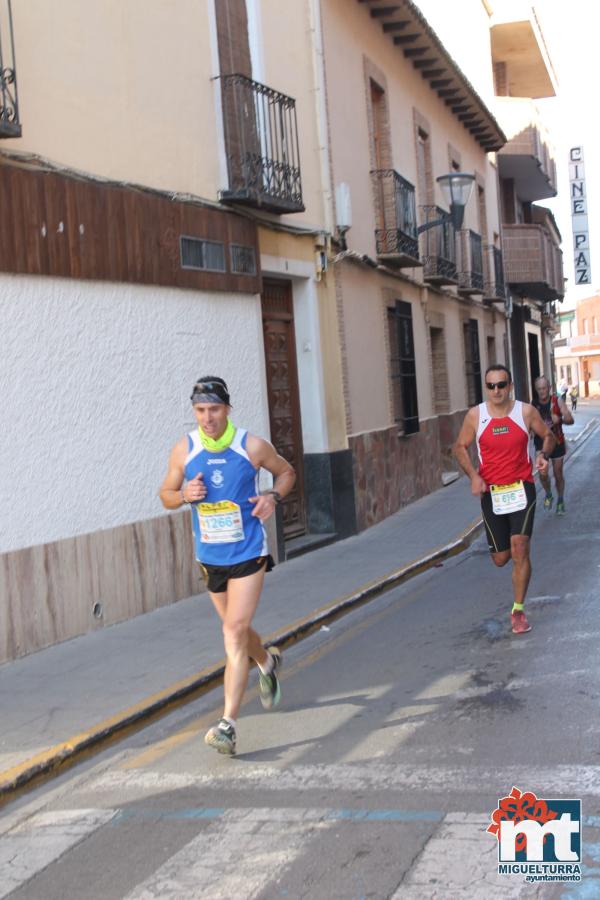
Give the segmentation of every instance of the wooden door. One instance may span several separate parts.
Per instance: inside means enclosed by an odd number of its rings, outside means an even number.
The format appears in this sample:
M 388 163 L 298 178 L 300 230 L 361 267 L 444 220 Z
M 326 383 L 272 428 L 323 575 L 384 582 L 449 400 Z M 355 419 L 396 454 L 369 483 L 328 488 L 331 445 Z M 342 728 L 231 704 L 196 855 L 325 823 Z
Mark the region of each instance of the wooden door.
M 303 454 L 294 326 L 291 282 L 264 278 L 263 283 L 262 308 L 271 439 L 278 453 L 293 465 L 298 477 L 294 488 L 283 502 L 284 539 L 288 539 L 304 534 L 306 530 L 306 515 L 303 476 Z

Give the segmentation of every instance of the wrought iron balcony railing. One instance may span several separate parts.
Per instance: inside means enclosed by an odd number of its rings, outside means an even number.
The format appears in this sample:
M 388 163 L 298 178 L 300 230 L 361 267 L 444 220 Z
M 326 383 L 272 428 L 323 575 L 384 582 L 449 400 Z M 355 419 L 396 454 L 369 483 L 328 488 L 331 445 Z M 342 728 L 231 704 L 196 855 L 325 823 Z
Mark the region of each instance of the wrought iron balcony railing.
M 423 273 L 426 281 L 437 284 L 457 284 L 458 280 L 456 261 L 456 232 L 450 220 L 446 219 L 438 225 L 432 227 L 420 235 L 420 250 L 424 268 Z M 423 225 L 448 215 L 447 212 L 436 206 L 421 206 Z
M 377 256 L 389 266 L 400 267 L 420 265 L 419 258 L 416 216 L 415 187 L 392 168 L 385 170 L 373 170 L 371 174 L 378 227 L 375 232 Z
M 485 246 L 486 258 L 486 279 L 484 287 L 484 299 L 492 301 L 506 301 L 506 293 L 502 251 L 494 245 L 489 244 Z
M 234 202 L 261 208 L 278 214 L 304 211 L 302 191 L 295 100 L 273 89 L 239 74 L 222 76 L 222 98 L 229 187 L 221 191 L 221 199 L 227 202 Z
M 460 263 L 458 276 L 459 292 L 467 295 L 483 293 L 484 283 L 482 240 L 479 234 L 469 229 L 459 231 Z
M 22 132 L 19 115 L 13 28 L 11 0 L 3 0 L 0 4 L 0 138 L 20 137 Z

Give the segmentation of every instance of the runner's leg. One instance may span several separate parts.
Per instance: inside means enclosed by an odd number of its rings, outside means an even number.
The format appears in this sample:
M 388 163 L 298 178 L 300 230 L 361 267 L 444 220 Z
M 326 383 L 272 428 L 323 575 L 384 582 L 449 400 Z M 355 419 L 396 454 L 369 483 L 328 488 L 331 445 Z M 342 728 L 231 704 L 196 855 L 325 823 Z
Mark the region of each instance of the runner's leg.
M 249 628 L 248 635 L 248 656 L 258 664 L 263 665 L 267 662 L 267 652 L 263 646 L 260 637 L 254 629 Z M 226 613 L 227 603 L 227 592 L 217 593 L 208 593 L 222 622 L 224 622 Z
M 514 602 L 517 604 L 523 604 L 531 575 L 531 567 L 529 550 L 530 544 L 530 538 L 526 535 L 517 534 L 511 537 L 511 554 L 513 562 L 512 580 L 514 595 Z
M 264 580 L 265 568 L 244 578 L 229 579 L 228 583 L 227 598 L 223 628 L 225 648 L 227 659 L 225 678 L 225 702 L 224 713 L 225 717 L 236 720 L 248 679 L 249 664 L 251 623 L 257 607 Z M 260 655 L 257 647 L 253 646 L 253 651 Z M 265 661 L 266 652 L 262 647 Z
M 495 565 L 499 567 L 503 567 L 511 558 L 511 549 L 499 552 L 492 552 L 491 557 Z
M 564 496 L 565 481 L 564 480 L 564 457 L 560 457 L 552 460 L 554 474 L 558 497 L 562 499 Z
M 551 482 L 550 477 L 548 473 L 544 474 L 540 473 L 540 481 L 544 490 L 546 495 L 548 496 L 552 494 L 551 486 Z

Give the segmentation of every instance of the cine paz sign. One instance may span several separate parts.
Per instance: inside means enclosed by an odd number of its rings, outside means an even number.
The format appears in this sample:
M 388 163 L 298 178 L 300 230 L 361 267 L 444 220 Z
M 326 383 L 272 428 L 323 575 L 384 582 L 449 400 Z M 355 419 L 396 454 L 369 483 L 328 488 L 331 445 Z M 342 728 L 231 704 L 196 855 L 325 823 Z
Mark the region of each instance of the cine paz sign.
M 569 156 L 570 201 L 571 208 L 574 254 L 575 285 L 586 285 L 591 284 L 591 265 L 589 239 L 588 216 L 585 177 L 584 156 L 582 146 L 570 148 Z

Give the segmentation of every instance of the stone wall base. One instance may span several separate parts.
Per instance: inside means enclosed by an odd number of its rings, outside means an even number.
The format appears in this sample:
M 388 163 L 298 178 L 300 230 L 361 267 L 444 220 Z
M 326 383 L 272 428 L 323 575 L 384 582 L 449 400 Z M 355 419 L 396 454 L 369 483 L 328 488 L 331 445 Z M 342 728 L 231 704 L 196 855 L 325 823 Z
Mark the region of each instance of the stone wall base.
M 405 506 L 442 486 L 442 472 L 457 468 L 451 453 L 451 448 L 458 434 L 466 411 L 459 411 L 452 414 L 421 422 L 419 432 L 406 437 L 398 435 L 398 427 L 393 427 L 349 437 L 349 442 L 353 457 L 356 514 L 358 530 L 361 531 L 381 521 Z
M 189 511 L 185 511 L 46 544 L 0 554 L 0 664 L 96 629 L 123 621 L 202 591 L 204 587 L 194 553 Z

